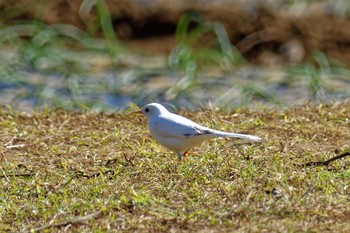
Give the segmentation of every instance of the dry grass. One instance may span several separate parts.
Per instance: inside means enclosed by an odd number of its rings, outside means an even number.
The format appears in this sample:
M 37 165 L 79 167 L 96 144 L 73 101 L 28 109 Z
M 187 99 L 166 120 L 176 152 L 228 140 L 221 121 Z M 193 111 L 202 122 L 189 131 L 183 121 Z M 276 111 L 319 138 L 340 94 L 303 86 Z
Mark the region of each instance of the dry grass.
M 349 158 L 335 161 L 328 166 L 304 167 L 299 165 L 312 161 L 326 160 L 350 148 L 350 101 L 326 106 L 307 106 L 286 110 L 269 110 L 264 108 L 253 110 L 240 109 L 235 112 L 209 111 L 193 113 L 181 112 L 202 124 L 224 130 L 256 134 L 263 138 L 262 144 L 244 144 L 229 140 L 212 140 L 197 148 L 186 163 L 178 163 L 175 154 L 166 150 L 149 138 L 145 120 L 141 116 L 136 118 L 121 114 L 77 113 L 57 110 L 31 114 L 26 114 L 0 108 L 0 153 L 1 157 L 0 231 L 28 231 L 40 228 L 50 232 L 59 230 L 103 232 L 109 230 L 148 232 L 219 232 L 223 231 L 250 232 L 298 232 L 302 231 L 315 232 L 321 231 L 350 232 L 350 177 Z

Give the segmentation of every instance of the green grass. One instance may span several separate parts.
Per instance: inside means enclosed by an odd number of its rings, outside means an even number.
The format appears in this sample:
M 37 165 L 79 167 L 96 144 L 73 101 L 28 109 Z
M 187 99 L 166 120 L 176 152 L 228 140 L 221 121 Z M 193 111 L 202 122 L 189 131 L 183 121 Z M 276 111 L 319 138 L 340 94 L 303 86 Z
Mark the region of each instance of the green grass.
M 350 148 L 349 113 L 349 102 L 330 105 L 308 106 L 286 110 L 269 110 L 263 107 L 255 110 L 239 109 L 233 112 L 225 112 L 218 110 L 191 113 L 182 111 L 181 114 L 203 124 L 223 130 L 249 133 L 261 136 L 263 140 L 261 144 L 243 144 L 238 141 L 216 139 L 205 143 L 190 155 L 187 162 L 179 163 L 175 154 L 161 147 L 148 136 L 146 121 L 142 116 L 132 117 L 126 114 L 80 113 L 61 110 L 51 110 L 38 113 L 28 114 L 5 109 L 0 109 L 0 132 L 1 148 L 0 181 L 2 189 L 0 196 L 0 231 L 29 231 L 45 226 L 48 233 L 66 229 L 70 231 L 96 231 L 181 232 L 208 231 L 253 232 L 270 231 L 279 232 L 322 231 L 349 232 L 349 158 L 335 161 L 326 167 L 304 167 L 299 165 L 314 161 L 324 161 Z M 87 215 L 88 220 L 77 219 Z

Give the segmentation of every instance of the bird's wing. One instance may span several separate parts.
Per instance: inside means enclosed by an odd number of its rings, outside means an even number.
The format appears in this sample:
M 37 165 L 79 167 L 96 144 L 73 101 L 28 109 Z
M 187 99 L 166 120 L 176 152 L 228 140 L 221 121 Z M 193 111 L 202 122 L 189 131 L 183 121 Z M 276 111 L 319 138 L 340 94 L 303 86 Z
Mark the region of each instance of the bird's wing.
M 152 123 L 154 128 L 160 136 L 167 137 L 177 137 L 181 138 L 188 137 L 192 137 L 200 135 L 212 134 L 211 130 L 196 123 L 186 118 L 179 115 L 173 114 L 167 114 L 167 115 L 159 117 L 156 121 Z

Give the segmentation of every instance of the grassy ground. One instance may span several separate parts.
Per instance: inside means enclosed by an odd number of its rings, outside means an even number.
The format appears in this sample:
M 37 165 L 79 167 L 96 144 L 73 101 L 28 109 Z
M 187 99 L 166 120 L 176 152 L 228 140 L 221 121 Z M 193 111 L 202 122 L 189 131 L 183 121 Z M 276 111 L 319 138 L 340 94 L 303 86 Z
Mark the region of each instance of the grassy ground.
M 0 152 L 1 158 L 0 231 L 26 231 L 44 229 L 48 232 L 61 230 L 102 232 L 107 230 L 149 232 L 234 232 L 292 232 L 309 231 L 350 232 L 350 212 L 349 200 L 350 190 L 350 171 L 348 158 L 335 161 L 326 166 L 300 166 L 308 162 L 326 160 L 350 149 L 350 101 L 326 106 L 306 106 L 285 110 L 270 110 L 258 107 L 254 110 L 240 109 L 234 112 L 210 111 L 181 113 L 203 124 L 223 130 L 249 133 L 261 136 L 263 140 L 261 144 L 245 144 L 238 141 L 216 139 L 205 143 L 190 156 L 187 162 L 178 163 L 175 154 L 164 149 L 148 136 L 145 119 L 123 114 L 83 113 L 54 110 L 31 114 L 16 112 L 4 108 L 0 109 Z

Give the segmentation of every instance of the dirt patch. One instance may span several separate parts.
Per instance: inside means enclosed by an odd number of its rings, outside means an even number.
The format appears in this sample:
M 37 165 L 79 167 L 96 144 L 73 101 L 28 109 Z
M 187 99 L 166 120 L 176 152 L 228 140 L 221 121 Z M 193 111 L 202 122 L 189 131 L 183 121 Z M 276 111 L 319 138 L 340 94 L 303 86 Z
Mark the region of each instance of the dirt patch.
M 119 38 L 132 48 L 152 53 L 169 53 L 175 45 L 174 34 L 177 22 L 183 13 L 190 10 L 195 10 L 202 13 L 209 21 L 218 21 L 224 25 L 232 42 L 249 62 L 267 65 L 280 65 L 305 61 L 313 51 L 319 50 L 349 66 L 350 62 L 350 19 L 344 16 L 340 19 L 330 14 L 325 5 L 312 6 L 298 11 L 280 7 L 274 8 L 256 3 L 244 4 L 225 3 L 225 0 L 218 3 L 203 3 L 203 1 L 192 1 L 188 3 L 184 1 L 163 1 L 159 0 L 149 1 L 133 1 L 107 1 L 111 14 L 115 30 Z M 49 24 L 66 23 L 74 25 L 97 35 L 101 35 L 101 31 L 98 25 L 97 14 L 93 11 L 84 11 L 85 7 L 81 5 L 81 1 L 72 1 L 64 0 L 41 3 L 23 0 L 1 2 L 0 9 L 11 9 L 15 14 L 6 21 L 10 23 L 15 19 L 28 19 L 37 18 Z

